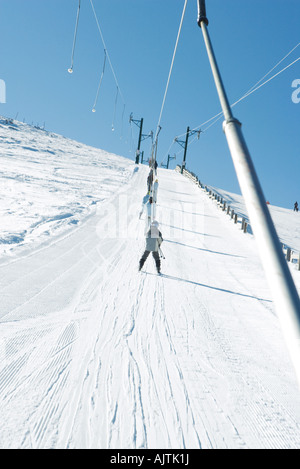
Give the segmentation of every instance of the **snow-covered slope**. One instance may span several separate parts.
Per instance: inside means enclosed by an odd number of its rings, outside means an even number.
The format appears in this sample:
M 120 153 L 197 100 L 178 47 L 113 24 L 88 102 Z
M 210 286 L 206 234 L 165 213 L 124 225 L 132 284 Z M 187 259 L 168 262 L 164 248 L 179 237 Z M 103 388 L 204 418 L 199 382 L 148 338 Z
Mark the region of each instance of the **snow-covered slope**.
M 59 234 L 79 223 L 94 209 L 94 204 L 112 196 L 123 182 L 127 180 L 134 168 L 133 163 L 129 160 L 93 148 L 52 133 L 18 122 L 11 122 L 4 118 L 0 118 L 0 156 L 1 160 L 0 181 L 0 254 L 7 253 L 12 254 L 16 247 L 20 250 L 20 245 L 24 249 L 47 241 L 55 234 Z
M 42 198 L 50 185 L 63 204 L 53 203 L 56 216 L 66 211 L 66 194 L 72 194 L 73 208 L 77 202 L 88 211 L 68 210 L 80 220 L 74 224 L 58 231 L 50 228 L 47 237 L 44 229 L 42 245 L 37 234 L 33 242 L 25 242 L 27 249 L 15 246 L 13 253 L 3 254 L 0 266 L 0 445 L 2 448 L 300 448 L 300 393 L 256 250 L 254 237 L 242 233 L 206 194 L 177 172 L 160 169 L 157 214 L 164 239 L 161 277 L 156 276 L 153 259 L 148 258 L 144 272 L 138 273 L 137 265 L 144 248 L 144 221 L 138 215 L 146 191 L 147 168 L 90 148 L 84 156 L 85 147 L 63 139 L 64 146 L 42 143 L 43 136 L 39 133 L 36 149 L 48 149 L 55 161 L 51 167 L 51 156 L 35 152 L 36 167 L 31 161 L 30 175 L 40 175 L 35 179 L 33 177 L 22 199 L 36 190 L 33 204 L 39 204 L 39 187 Z M 31 135 L 26 146 L 21 138 L 10 161 L 18 160 L 18 169 L 10 172 L 17 191 L 18 170 L 22 175 L 28 167 L 28 155 L 22 158 L 20 147 L 32 147 Z M 92 194 L 99 201 L 91 207 L 87 204 L 88 186 L 103 184 L 96 196 L 93 189 Z M 61 161 L 65 165 L 56 183 L 52 174 Z M 96 171 L 105 167 L 107 181 L 96 180 Z M 15 198 L 5 199 L 1 210 L 9 210 L 9 201 L 19 200 L 19 191 Z M 300 291 L 300 274 L 292 266 L 292 274 Z M 1 137 L 18 138 L 1 127 Z M 6 152 L 10 142 L 2 138 L 2 147 Z M 27 208 L 32 206 L 24 203 L 23 218 L 26 220 Z M 94 160 L 98 164 L 90 171 L 89 166 Z M 30 228 L 33 211 L 28 209 Z

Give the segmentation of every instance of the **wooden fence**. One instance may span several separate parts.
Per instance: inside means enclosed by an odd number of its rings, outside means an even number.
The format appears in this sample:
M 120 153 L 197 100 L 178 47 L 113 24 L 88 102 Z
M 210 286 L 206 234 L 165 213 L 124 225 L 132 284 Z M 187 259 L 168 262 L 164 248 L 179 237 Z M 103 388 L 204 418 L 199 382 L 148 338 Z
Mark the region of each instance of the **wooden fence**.
M 230 217 L 234 224 L 236 224 L 243 233 L 253 234 L 250 223 L 248 218 L 239 214 L 231 207 L 229 202 L 223 197 L 218 194 L 211 188 L 201 183 L 201 182 L 195 174 L 183 168 L 183 175 L 189 179 L 201 189 L 205 192 L 205 193 L 211 200 L 216 202 L 217 207 Z M 281 243 L 283 252 L 287 261 L 288 262 L 296 265 L 296 269 L 300 271 L 300 252 L 294 250 L 285 244 Z M 174 171 L 181 172 L 181 166 L 177 165 Z

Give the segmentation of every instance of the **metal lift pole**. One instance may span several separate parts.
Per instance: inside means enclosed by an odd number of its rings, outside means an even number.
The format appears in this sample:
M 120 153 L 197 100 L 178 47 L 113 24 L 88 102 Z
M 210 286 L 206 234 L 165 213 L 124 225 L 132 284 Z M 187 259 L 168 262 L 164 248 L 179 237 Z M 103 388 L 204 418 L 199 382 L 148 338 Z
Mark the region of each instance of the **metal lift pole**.
M 269 210 L 248 149 L 241 130 L 241 123 L 233 117 L 217 63 L 207 28 L 208 24 L 206 13 L 205 0 L 198 0 L 198 24 L 202 30 L 203 35 L 215 83 L 225 119 L 223 127 L 239 183 L 245 202 L 265 273 L 268 280 L 286 343 L 300 384 L 300 307 L 299 296 L 294 283 L 282 250 Z
M 136 155 L 136 164 L 140 164 L 139 163 L 140 150 L 142 137 L 143 125 L 143 118 L 141 118 L 140 123 L 140 130 L 139 134 L 138 145 Z
M 183 170 L 185 169 L 186 163 L 186 158 L 188 145 L 188 141 L 190 132 L 190 128 L 188 126 L 187 128 L 186 137 L 184 149 L 184 154 L 183 161 L 181 169 L 181 174 L 183 174 Z

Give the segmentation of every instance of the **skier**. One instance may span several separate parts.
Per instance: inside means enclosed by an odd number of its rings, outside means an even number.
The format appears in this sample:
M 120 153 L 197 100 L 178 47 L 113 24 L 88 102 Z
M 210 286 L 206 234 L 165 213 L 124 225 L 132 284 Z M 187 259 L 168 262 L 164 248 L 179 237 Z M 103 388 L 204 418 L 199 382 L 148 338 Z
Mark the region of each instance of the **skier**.
M 151 169 L 148 176 L 147 181 L 147 185 L 149 195 L 150 194 L 152 186 L 153 180 L 153 170 Z
M 146 239 L 146 249 L 139 262 L 139 271 L 141 270 L 151 251 L 155 261 L 156 267 L 158 274 L 160 274 L 161 266 L 159 251 L 161 244 L 163 241 L 162 235 L 158 227 L 159 226 L 157 221 L 153 221 L 147 234 Z
M 139 214 L 139 218 L 141 218 L 142 215 L 144 210 L 145 210 L 145 205 L 149 202 L 149 198 L 150 198 L 149 194 L 147 193 L 143 198 L 142 206 Z
M 145 234 L 147 233 L 149 229 L 151 224 L 151 220 L 153 220 L 153 198 L 151 197 L 149 197 L 149 199 L 143 206 L 139 216 L 140 219 L 144 211 L 146 211 L 145 224 Z
M 298 202 L 296 201 L 294 205 L 294 211 L 298 212 Z

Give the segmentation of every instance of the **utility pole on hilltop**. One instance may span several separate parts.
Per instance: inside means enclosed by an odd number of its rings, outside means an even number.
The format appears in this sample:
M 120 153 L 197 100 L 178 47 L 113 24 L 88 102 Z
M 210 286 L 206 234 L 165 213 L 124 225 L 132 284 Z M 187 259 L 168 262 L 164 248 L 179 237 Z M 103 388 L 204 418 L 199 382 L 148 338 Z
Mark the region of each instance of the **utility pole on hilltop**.
M 168 168 L 169 170 L 169 164 L 170 160 L 175 159 L 176 159 L 176 155 L 173 156 L 175 157 L 171 157 L 169 154 L 168 156 L 167 165 L 165 166 L 167 170 Z
M 185 169 L 186 163 L 187 150 L 188 146 L 189 136 L 194 134 L 197 133 L 198 133 L 198 139 L 199 139 L 201 131 L 202 130 L 195 131 L 197 130 L 190 130 L 189 126 L 188 125 L 186 133 L 186 137 L 185 141 L 179 141 L 177 137 L 173 140 L 176 142 L 184 148 L 184 154 L 183 161 L 181 169 L 181 174 L 183 174 L 183 170 Z
M 139 164 L 140 151 L 141 143 L 144 140 L 150 137 L 151 137 L 153 141 L 153 131 L 146 135 L 143 134 L 143 127 L 144 119 L 142 118 L 139 120 L 133 119 L 133 113 L 131 113 L 130 116 L 129 122 L 131 125 L 131 121 L 132 122 L 139 127 L 139 131 L 138 144 L 136 152 L 136 159 L 135 163 L 138 164 Z
M 169 164 L 170 160 L 175 159 L 176 159 L 176 155 L 173 156 L 175 157 L 171 157 L 169 154 L 168 156 L 167 169 L 169 169 Z

